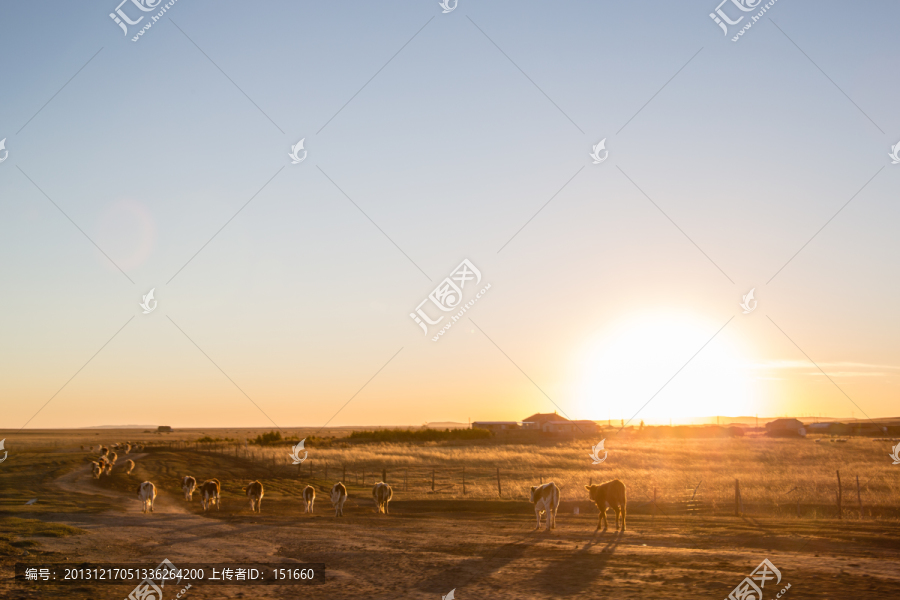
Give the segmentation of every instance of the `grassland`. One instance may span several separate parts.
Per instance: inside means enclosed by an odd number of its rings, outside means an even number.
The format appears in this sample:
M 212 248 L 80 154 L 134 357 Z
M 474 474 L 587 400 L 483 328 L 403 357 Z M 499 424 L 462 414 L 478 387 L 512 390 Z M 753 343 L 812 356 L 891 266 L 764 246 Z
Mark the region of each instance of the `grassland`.
M 528 598 L 576 598 L 724 597 L 765 557 L 773 561 L 792 585 L 789 598 L 886 598 L 900 583 L 900 522 L 896 467 L 891 465 L 889 442 L 856 439 L 841 443 L 747 437 L 739 439 L 652 440 L 609 436 L 607 460 L 595 467 L 588 456 L 591 439 L 505 444 L 490 440 L 403 443 L 351 442 L 336 433 L 320 446 L 307 444 L 309 456 L 299 467 L 289 463 L 290 444 L 263 446 L 225 441 L 197 443 L 199 438 L 254 440 L 259 430 L 197 430 L 157 436 L 130 432 L 44 432 L 26 440 L 7 434 L 10 457 L 0 468 L 0 598 L 58 598 L 55 592 L 22 589 L 9 579 L 12 562 L 115 561 L 154 565 L 166 557 L 176 564 L 236 560 L 326 563 L 328 584 L 314 588 L 192 587 L 189 598 L 439 597 L 456 587 L 458 597 Z M 629 532 L 594 534 L 597 512 L 580 486 L 613 478 L 625 480 L 629 495 Z M 95 481 L 87 468 L 96 453 L 80 450 L 82 445 L 143 440 L 148 448 L 132 456 L 137 468 L 128 476 L 119 468 Z M 556 531 L 533 533 L 534 513 L 526 498 L 527 487 L 542 480 L 558 482 L 564 491 Z M 219 477 L 224 487 L 222 508 L 206 513 L 180 497 L 180 477 L 188 472 L 198 478 Z M 374 515 L 370 486 L 384 471 L 395 490 L 390 515 Z M 340 477 L 350 484 L 345 518 L 335 519 L 324 492 Z M 130 589 L 89 585 L 64 589 L 66 598 L 126 597 Z M 153 515 L 141 515 L 134 489 L 143 480 L 154 481 L 160 492 Z M 263 481 L 266 491 L 261 515 L 250 513 L 241 488 L 254 478 Z M 304 515 L 298 494 L 308 482 L 319 490 L 315 515 Z M 843 521 L 835 509 L 836 470 L 840 470 L 845 488 Z M 734 478 L 741 479 L 745 515 L 733 516 Z M 859 474 L 863 512 L 857 510 L 855 476 Z M 289 437 L 312 438 L 312 431 L 296 430 Z M 500 471 L 502 496 L 497 494 L 496 470 Z M 685 501 L 696 490 L 695 503 Z

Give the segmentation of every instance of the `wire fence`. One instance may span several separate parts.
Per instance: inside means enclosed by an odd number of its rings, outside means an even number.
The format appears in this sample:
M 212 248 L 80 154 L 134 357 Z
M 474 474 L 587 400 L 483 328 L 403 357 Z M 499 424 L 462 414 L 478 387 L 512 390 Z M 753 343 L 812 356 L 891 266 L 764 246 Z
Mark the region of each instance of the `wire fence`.
M 735 477 L 736 469 L 714 469 L 710 465 L 666 464 L 600 469 L 583 466 L 571 467 L 571 461 L 534 461 L 523 466 L 521 461 L 500 460 L 486 465 L 490 457 L 503 458 L 497 450 L 484 457 L 475 456 L 472 464 L 465 464 L 466 449 L 444 452 L 441 460 L 428 463 L 429 453 L 422 449 L 410 455 L 388 451 L 319 450 L 295 466 L 286 446 L 266 447 L 237 443 L 205 443 L 174 441 L 154 444 L 152 448 L 217 455 L 251 463 L 264 478 L 298 484 L 278 487 L 285 493 L 298 495 L 307 483 L 325 491 L 335 482 L 342 481 L 353 494 L 366 494 L 373 484 L 382 480 L 392 485 L 395 500 L 528 500 L 531 487 L 552 481 L 559 487 L 562 503 L 573 503 L 583 511 L 591 505 L 585 486 L 618 478 L 627 485 L 628 510 L 634 514 L 701 516 L 726 514 L 810 518 L 900 518 L 900 495 L 897 480 L 882 468 L 845 470 L 790 468 L 790 463 L 780 465 L 779 470 L 752 463 Z

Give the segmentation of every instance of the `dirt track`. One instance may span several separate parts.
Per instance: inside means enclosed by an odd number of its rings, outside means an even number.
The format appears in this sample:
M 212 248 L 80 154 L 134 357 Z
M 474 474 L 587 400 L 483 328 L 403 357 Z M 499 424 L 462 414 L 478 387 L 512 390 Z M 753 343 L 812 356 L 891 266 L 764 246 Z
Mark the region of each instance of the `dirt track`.
M 327 564 L 327 583 L 319 586 L 193 586 L 183 598 L 438 598 L 455 588 L 457 598 L 724 598 L 765 557 L 775 564 L 791 587 L 784 598 L 887 598 L 896 593 L 900 579 L 900 527 L 894 522 L 662 517 L 631 516 L 626 534 L 594 533 L 596 509 L 572 515 L 572 506 L 560 505 L 559 527 L 549 533 L 532 531 L 534 516 L 526 502 L 419 501 L 406 503 L 397 494 L 389 516 L 375 516 L 370 498 L 349 498 L 344 519 L 334 519 L 330 504 L 320 492 L 314 517 L 304 515 L 296 497 L 265 497 L 262 515 L 250 514 L 246 501 L 227 497 L 220 512 L 202 513 L 197 498 L 188 504 L 172 489 L 161 489 L 152 515 L 142 515 L 136 494 L 107 489 L 94 480 L 86 466 L 56 478 L 54 485 L 71 495 L 107 502 L 110 510 L 98 513 L 43 514 L 40 518 L 83 528 L 87 535 L 39 540 L 45 553 L 41 560 L 133 563 L 154 566 L 167 557 L 174 565 L 234 561 L 277 563 L 318 562 Z M 86 586 L 37 595 L 13 588 L 11 598 L 51 598 L 63 591 L 66 598 L 125 598 L 130 586 Z M 179 589 L 166 589 L 165 600 L 172 600 Z M 780 590 L 767 588 L 764 597 L 769 600 Z

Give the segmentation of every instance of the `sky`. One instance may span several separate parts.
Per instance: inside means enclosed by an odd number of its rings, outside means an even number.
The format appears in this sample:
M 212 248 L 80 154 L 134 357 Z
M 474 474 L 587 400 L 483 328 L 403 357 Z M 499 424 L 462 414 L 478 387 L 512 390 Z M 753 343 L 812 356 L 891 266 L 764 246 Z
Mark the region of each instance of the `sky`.
M 437 1 L 376 3 L 177 1 L 135 41 L 131 40 L 163 5 L 144 13 L 130 0 L 118 7 L 132 21 L 127 36 L 111 17 L 117 3 L 4 3 L 0 10 L 1 63 L 0 180 L 0 402 L 4 429 L 131 424 L 271 427 L 420 424 L 431 421 L 520 420 L 536 412 L 557 412 L 570 418 L 665 423 L 712 415 L 879 417 L 900 415 L 900 324 L 896 318 L 900 168 L 888 155 L 900 139 L 900 62 L 895 41 L 900 5 L 870 2 L 863 12 L 840 2 L 776 2 L 735 41 L 731 40 L 759 9 L 743 14 L 732 1 L 719 7 L 733 21 L 726 36 L 711 18 L 716 3 L 467 2 L 444 14 Z M 149 313 L 139 305 L 152 288 Z M 416 309 L 434 322 L 418 325 Z

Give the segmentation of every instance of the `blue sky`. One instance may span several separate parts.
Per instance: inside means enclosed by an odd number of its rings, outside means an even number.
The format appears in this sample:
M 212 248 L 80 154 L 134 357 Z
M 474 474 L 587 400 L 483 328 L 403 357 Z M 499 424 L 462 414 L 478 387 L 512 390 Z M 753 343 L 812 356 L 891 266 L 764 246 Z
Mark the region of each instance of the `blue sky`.
M 108 17 L 117 4 L 7 3 L 0 10 L 0 36 L 5 46 L 0 131 L 10 155 L 0 166 L 0 391 L 11 426 L 21 426 L 52 396 L 28 427 L 164 422 L 177 425 L 321 425 L 353 396 L 332 424 L 417 424 L 425 421 L 516 418 L 557 409 L 574 418 L 629 418 L 653 397 L 640 416 L 664 421 L 723 410 L 725 414 L 894 415 L 898 389 L 897 278 L 900 167 L 887 154 L 900 139 L 896 3 L 869 3 L 864 11 L 837 2 L 778 2 L 735 44 L 709 18 L 715 3 L 477 3 L 464 1 L 444 15 L 436 3 L 179 2 L 135 44 Z M 478 266 L 492 291 L 467 314 L 472 321 L 432 343 L 407 315 L 465 257 Z M 632 385 L 608 383 L 609 354 L 620 355 L 642 374 Z M 737 304 L 754 287 L 760 310 L 744 316 Z M 160 309 L 144 316 L 137 303 L 153 287 Z M 587 154 L 604 137 L 610 159 L 595 166 Z M 293 166 L 287 152 L 302 137 L 309 157 Z M 723 366 L 741 372 L 719 387 L 707 383 Z M 645 323 L 663 323 L 658 340 Z

